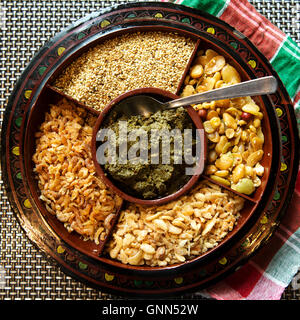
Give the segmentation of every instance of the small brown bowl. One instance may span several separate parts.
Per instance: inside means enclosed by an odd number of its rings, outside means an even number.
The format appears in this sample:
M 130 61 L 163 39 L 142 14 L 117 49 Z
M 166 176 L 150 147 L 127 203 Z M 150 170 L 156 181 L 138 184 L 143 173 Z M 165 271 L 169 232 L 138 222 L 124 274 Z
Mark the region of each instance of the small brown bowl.
M 124 190 L 124 187 L 120 186 L 119 182 L 108 176 L 103 166 L 98 163 L 96 155 L 97 145 L 96 136 L 104 121 L 115 106 L 124 99 L 133 96 L 142 94 L 151 96 L 163 102 L 179 98 L 179 97 L 172 93 L 156 88 L 141 88 L 135 90 L 129 91 L 119 96 L 110 102 L 101 113 L 98 118 L 93 129 L 91 145 L 92 156 L 97 174 L 102 178 L 104 182 L 120 196 L 124 199 L 131 202 L 147 205 L 159 205 L 173 200 L 182 195 L 192 188 L 203 172 L 206 159 L 207 148 L 203 125 L 201 119 L 198 114 L 192 106 L 185 107 L 196 129 L 201 129 L 199 132 L 201 136 L 202 148 L 201 154 L 198 161 L 196 171 L 186 183 L 175 192 L 159 198 L 151 199 L 144 199 L 131 195 Z

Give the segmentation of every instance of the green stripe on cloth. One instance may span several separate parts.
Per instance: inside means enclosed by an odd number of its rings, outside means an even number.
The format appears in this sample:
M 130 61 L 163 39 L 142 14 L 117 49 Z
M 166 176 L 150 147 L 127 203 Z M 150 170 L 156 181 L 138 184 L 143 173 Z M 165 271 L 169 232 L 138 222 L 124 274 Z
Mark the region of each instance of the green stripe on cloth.
M 286 286 L 290 283 L 294 275 L 297 273 L 300 259 L 300 247 L 299 243 L 300 237 L 300 229 L 298 229 L 293 235 L 289 237 L 280 249 L 275 255 L 270 263 L 266 269 L 264 274 L 267 278 L 269 276 L 274 279 L 282 283 Z
M 286 88 L 291 98 L 294 98 L 300 85 L 300 79 L 299 75 L 300 71 L 300 56 L 298 52 L 299 48 L 295 42 L 291 38 L 287 37 L 284 41 L 275 55 L 270 61 L 276 71 L 280 77 Z
M 198 9 L 205 11 L 215 16 L 217 16 L 221 15 L 225 8 L 226 8 L 229 1 L 223 0 L 214 1 L 208 0 L 204 0 L 198 1 L 200 0 L 183 0 L 181 3 L 181 4 Z

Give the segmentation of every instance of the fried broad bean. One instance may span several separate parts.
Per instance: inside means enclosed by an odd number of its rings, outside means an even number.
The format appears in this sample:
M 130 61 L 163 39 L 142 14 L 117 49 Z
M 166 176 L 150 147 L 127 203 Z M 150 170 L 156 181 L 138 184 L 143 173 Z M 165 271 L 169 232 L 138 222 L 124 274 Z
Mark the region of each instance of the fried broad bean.
M 207 120 L 210 120 L 215 117 L 219 117 L 219 113 L 215 110 L 209 110 L 207 114 Z
M 209 134 L 213 133 L 215 130 L 215 129 L 212 125 L 210 121 L 205 121 L 203 124 L 205 132 Z
M 208 162 L 211 163 L 215 162 L 215 159 L 216 161 L 218 155 L 217 154 L 215 150 L 211 150 L 208 155 Z
M 244 178 L 240 180 L 233 189 L 241 193 L 248 195 L 252 194 L 254 192 L 255 188 L 254 184 L 252 180 L 248 178 Z
M 182 97 L 190 96 L 191 95 L 195 93 L 195 90 L 193 86 L 188 84 L 189 85 L 186 85 L 182 93 Z
M 221 177 L 227 177 L 229 175 L 229 171 L 227 170 L 219 170 L 215 172 L 215 175 Z
M 207 165 L 205 169 L 205 174 L 210 175 L 214 174 L 217 170 L 218 171 L 217 167 L 214 165 Z
M 215 143 L 219 142 L 220 138 L 219 134 L 216 130 L 215 132 L 208 134 L 207 133 L 207 137 L 211 142 Z
M 216 129 L 221 125 L 221 121 L 219 117 L 212 117 L 214 118 L 210 119 L 211 126 L 215 129 Z
M 218 176 L 216 175 L 211 175 L 210 177 L 215 181 L 227 186 L 230 186 L 231 185 L 229 181 L 229 180 L 226 179 Z
M 227 137 L 223 135 L 220 138 L 220 140 L 215 147 L 215 149 L 217 153 L 218 154 L 222 154 L 223 150 L 223 149 L 228 141 Z
M 219 55 L 214 57 L 205 65 L 205 73 L 210 75 L 222 70 L 225 65 L 226 62 L 224 57 Z M 219 78 L 218 80 L 220 80 Z
M 244 178 L 245 174 L 245 166 L 244 164 L 240 164 L 236 166 L 233 170 L 232 175 L 232 179 L 233 183 L 237 184 L 239 180 L 243 178 Z
M 215 163 L 216 167 L 220 169 L 221 170 L 226 170 L 232 167 L 233 163 L 233 157 L 225 154 L 224 155 L 220 155 L 222 156 L 218 159 L 217 159 Z
M 241 82 L 241 78 L 239 74 L 236 69 L 232 66 L 228 64 L 226 64 L 222 70 L 221 73 L 223 81 L 228 84 L 234 84 L 239 83 Z
M 190 71 L 190 76 L 193 78 L 200 78 L 202 75 L 204 71 L 203 66 L 201 64 L 197 64 L 193 66 Z
M 258 151 L 251 153 L 247 159 L 247 165 L 252 167 L 256 165 L 262 158 L 263 154 L 263 151 L 262 150 L 258 150 Z
M 230 139 L 234 137 L 235 133 L 234 129 L 230 128 L 229 128 L 225 130 L 225 134 L 228 139 Z
M 235 130 L 237 129 L 237 125 L 236 121 L 229 113 L 225 112 L 223 114 L 223 119 L 226 126 Z

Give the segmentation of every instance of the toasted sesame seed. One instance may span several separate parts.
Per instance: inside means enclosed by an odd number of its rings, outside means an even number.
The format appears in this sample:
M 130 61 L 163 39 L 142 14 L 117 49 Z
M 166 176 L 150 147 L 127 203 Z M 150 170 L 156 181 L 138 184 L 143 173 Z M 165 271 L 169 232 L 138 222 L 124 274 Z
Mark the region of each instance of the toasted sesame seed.
M 184 36 L 174 33 L 164 32 L 154 32 L 142 32 L 130 33 L 107 40 L 91 48 L 80 56 L 63 71 L 54 82 L 54 86 L 88 106 L 100 111 L 114 98 L 127 91 L 139 88 L 148 87 L 155 87 L 175 93 L 187 64 L 195 46 L 195 41 Z

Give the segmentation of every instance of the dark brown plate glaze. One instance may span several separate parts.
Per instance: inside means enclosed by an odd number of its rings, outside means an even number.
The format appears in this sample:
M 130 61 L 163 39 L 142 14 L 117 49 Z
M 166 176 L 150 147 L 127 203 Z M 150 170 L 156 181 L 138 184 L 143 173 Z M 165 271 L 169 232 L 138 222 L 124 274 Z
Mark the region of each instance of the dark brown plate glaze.
M 105 183 L 121 197 L 125 200 L 135 203 L 146 205 L 159 205 L 174 200 L 184 194 L 194 186 L 203 172 L 207 153 L 207 148 L 203 125 L 200 117 L 193 107 L 186 107 L 186 110 L 194 124 L 195 128 L 199 130 L 201 145 L 201 153 L 197 165 L 197 169 L 194 175 L 181 187 L 173 193 L 156 199 L 149 200 L 133 196 L 126 192 L 126 188 L 119 185 L 118 182 L 109 177 L 103 166 L 98 163 L 96 155 L 97 145 L 96 136 L 102 125 L 105 120 L 119 103 L 126 98 L 142 94 L 151 96 L 163 102 L 180 98 L 170 92 L 155 88 L 140 88 L 125 93 L 112 100 L 104 109 L 99 116 L 94 126 L 91 147 L 93 159 L 96 171 Z
M 247 260 L 263 245 L 267 242 L 279 223 L 290 201 L 294 188 L 299 159 L 298 158 L 299 143 L 295 117 L 291 100 L 276 73 L 268 61 L 247 38 L 222 21 L 201 11 L 169 3 L 140 3 L 122 5 L 87 16 L 61 32 L 44 46 L 24 71 L 9 100 L 4 116 L 2 131 L 1 154 L 3 178 L 11 206 L 30 240 L 62 267 L 64 271 L 93 287 L 123 295 L 148 296 L 159 296 L 174 295 L 204 287 L 215 282 L 234 270 Z M 56 219 L 51 219 L 38 198 L 38 190 L 33 178 L 31 158 L 33 150 L 33 136 L 43 118 L 49 102 L 61 97 L 77 102 L 51 87 L 51 83 L 63 68 L 91 46 L 103 40 L 123 33 L 148 30 L 155 30 L 176 32 L 197 39 L 196 47 L 215 49 L 236 67 L 244 80 L 271 75 L 277 78 L 279 86 L 275 94 L 256 98 L 264 113 L 265 154 L 262 162 L 267 169 L 261 185 L 252 196 L 240 195 L 246 199 L 246 204 L 237 225 L 217 247 L 201 256 L 181 264 L 160 268 L 127 266 L 99 253 L 91 244 L 84 247 L 80 239 L 76 234 L 71 236 Z M 182 80 L 175 95 L 179 94 L 183 84 Z M 90 110 L 94 115 L 98 114 Z

